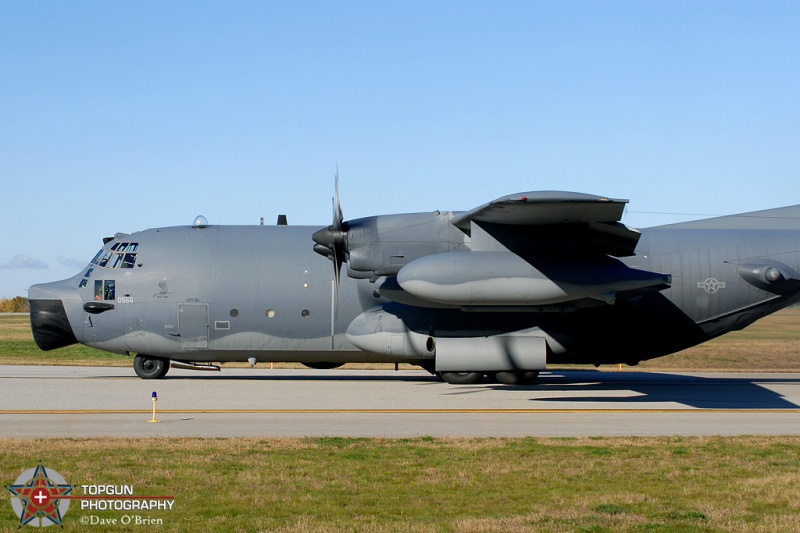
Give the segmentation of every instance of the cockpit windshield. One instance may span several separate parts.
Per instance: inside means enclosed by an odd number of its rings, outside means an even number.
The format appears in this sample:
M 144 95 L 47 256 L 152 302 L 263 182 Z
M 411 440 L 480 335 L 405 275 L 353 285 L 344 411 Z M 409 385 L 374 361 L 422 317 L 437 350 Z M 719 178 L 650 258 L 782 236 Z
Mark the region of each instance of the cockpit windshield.
M 138 250 L 138 243 L 129 243 L 124 242 L 120 243 L 115 243 L 109 250 L 101 249 L 90 263 L 106 268 L 131 268 L 135 267 Z

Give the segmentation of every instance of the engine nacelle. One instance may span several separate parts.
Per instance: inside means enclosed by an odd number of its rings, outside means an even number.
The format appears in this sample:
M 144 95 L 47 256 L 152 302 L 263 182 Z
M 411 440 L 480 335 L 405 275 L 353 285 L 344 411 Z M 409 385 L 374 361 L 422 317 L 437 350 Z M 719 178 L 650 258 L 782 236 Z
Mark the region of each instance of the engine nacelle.
M 363 218 L 347 222 L 346 250 L 349 276 L 363 278 L 376 278 L 382 276 L 395 276 L 403 266 L 414 260 L 431 254 L 468 249 L 468 236 L 450 223 L 452 213 L 435 212 L 412 214 L 388 215 Z

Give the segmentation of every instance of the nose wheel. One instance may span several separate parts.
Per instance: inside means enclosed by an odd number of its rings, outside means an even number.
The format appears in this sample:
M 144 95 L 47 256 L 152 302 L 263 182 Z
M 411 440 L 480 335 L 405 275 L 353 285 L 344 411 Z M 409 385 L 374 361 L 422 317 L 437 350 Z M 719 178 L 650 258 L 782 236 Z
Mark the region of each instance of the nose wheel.
M 134 358 L 134 362 L 133 366 L 136 373 L 141 379 L 161 379 L 166 375 L 170 367 L 170 363 L 169 360 L 151 357 L 146 355 L 138 355 Z

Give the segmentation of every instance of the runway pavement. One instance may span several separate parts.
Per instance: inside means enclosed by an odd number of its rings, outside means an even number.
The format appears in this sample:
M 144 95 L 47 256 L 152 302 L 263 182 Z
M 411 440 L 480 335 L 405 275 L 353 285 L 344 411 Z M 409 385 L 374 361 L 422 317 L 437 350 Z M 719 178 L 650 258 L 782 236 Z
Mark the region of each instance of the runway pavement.
M 489 383 L 456 386 L 443 383 L 423 371 L 380 371 L 229 369 L 214 373 L 172 369 L 165 380 L 140 380 L 129 368 L 29 366 L 0 366 L 0 437 L 9 438 L 111 436 L 115 437 L 342 436 L 394 437 L 433 436 L 579 436 L 800 434 L 800 373 L 672 373 L 564 371 L 544 372 L 536 385 L 518 387 Z M 158 392 L 156 423 L 152 423 L 152 391 Z

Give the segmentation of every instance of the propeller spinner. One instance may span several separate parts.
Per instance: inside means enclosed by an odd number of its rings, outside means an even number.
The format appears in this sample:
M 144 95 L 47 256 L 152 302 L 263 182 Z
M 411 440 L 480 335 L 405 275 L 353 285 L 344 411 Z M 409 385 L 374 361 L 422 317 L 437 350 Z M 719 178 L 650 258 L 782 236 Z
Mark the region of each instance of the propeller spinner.
M 334 275 L 337 300 L 340 281 L 341 266 L 346 261 L 347 245 L 347 225 L 344 221 L 339 198 L 338 169 L 335 179 L 335 196 L 333 200 L 333 223 L 329 226 L 318 231 L 313 234 L 312 238 L 316 244 L 314 246 L 314 251 L 332 260 L 334 268 Z

